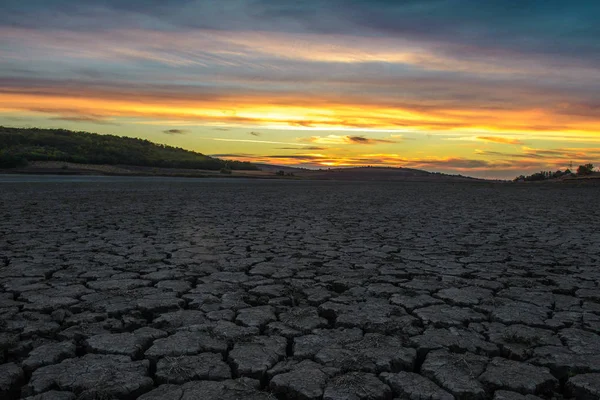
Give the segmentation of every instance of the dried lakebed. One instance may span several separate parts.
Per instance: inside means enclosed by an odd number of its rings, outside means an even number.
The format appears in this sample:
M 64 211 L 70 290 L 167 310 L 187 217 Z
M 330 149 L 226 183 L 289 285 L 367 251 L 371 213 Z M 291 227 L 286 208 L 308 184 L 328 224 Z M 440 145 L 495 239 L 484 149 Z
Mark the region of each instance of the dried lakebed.
M 0 184 L 0 397 L 54 400 L 85 399 L 373 399 L 600 399 L 600 209 L 596 206 L 600 193 L 599 186 L 384 183 L 141 180 L 83 182 L 21 182 Z

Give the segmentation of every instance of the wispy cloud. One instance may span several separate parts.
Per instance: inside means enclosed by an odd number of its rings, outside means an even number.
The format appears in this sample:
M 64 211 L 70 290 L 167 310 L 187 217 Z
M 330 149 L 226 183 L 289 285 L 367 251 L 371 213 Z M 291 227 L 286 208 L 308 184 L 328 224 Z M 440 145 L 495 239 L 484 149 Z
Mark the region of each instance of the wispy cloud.
M 352 143 L 359 144 L 368 144 L 387 143 L 395 143 L 397 142 L 393 140 L 383 139 L 368 138 L 363 136 L 346 136 L 346 139 Z
M 216 154 L 210 154 L 209 156 L 213 157 L 224 158 L 251 158 L 255 157 L 255 155 L 242 153 L 218 153 Z
M 187 130 L 179 129 L 167 129 L 169 130 L 164 130 L 163 133 L 171 135 L 177 135 L 189 133 L 188 132 Z
M 280 144 L 298 146 L 302 147 L 306 146 L 310 146 L 309 145 L 301 143 L 286 142 L 274 141 L 256 140 L 248 139 L 240 139 L 220 138 L 205 138 L 216 141 L 231 142 L 251 143 L 274 144 Z
M 306 150 L 315 151 L 325 150 L 329 149 L 327 147 L 315 146 L 306 146 L 302 148 L 302 150 Z M 280 150 L 298 150 L 298 148 L 290 147 L 281 147 Z
M 250 132 L 249 133 L 249 134 L 256 137 L 261 136 L 261 133 L 260 132 L 252 131 Z
M 118 123 L 105 118 L 99 118 L 91 116 L 79 115 L 75 115 L 71 116 L 63 115 L 65 116 L 51 117 L 50 120 L 60 121 L 77 122 L 91 123 L 101 125 L 113 125 L 118 126 Z
M 496 136 L 477 136 L 476 139 L 478 140 L 491 142 L 503 144 L 507 144 L 520 145 L 524 144 L 521 140 L 513 138 L 508 137 Z
M 496 157 L 530 159 L 542 159 L 547 163 L 568 161 L 587 162 L 594 161 L 600 159 L 600 148 L 589 148 L 585 147 L 579 148 L 575 148 L 571 147 L 567 148 L 535 148 L 523 147 L 521 152 L 509 153 L 483 150 L 477 149 L 476 154 Z
M 212 126 L 225 129 L 232 127 L 275 129 L 319 130 L 358 132 L 347 136 L 346 142 L 360 142 L 361 132 L 399 134 L 406 131 L 436 133 L 475 132 L 473 141 L 478 137 L 506 136 L 520 134 L 523 140 L 539 137 L 553 140 L 600 141 L 595 132 L 600 131 L 600 118 L 556 113 L 552 107 L 533 110 L 513 104 L 508 108 L 501 108 L 482 113 L 480 105 L 464 103 L 450 106 L 427 100 L 418 102 L 376 97 L 367 93 L 362 97 L 337 97 L 324 93 L 310 97 L 303 93 L 278 93 L 258 90 L 243 94 L 233 93 L 225 89 L 201 90 L 193 86 L 129 85 L 87 85 L 55 81 L 39 81 L 0 79 L 0 110 L 44 112 L 52 117 L 66 115 L 70 117 L 82 115 L 105 119 L 124 118 L 137 118 L 142 124 L 158 120 L 163 124 L 173 121 L 179 124 Z M 337 139 L 318 136 L 323 140 L 335 141 Z M 386 138 L 371 138 L 382 143 Z M 337 144 L 343 144 L 344 139 L 338 139 Z
M 345 145 L 352 144 L 368 145 L 377 144 L 384 144 L 397 143 L 396 140 L 385 139 L 371 138 L 363 136 L 351 135 L 328 135 L 326 136 L 310 136 L 312 137 L 301 139 L 310 142 L 320 144 Z

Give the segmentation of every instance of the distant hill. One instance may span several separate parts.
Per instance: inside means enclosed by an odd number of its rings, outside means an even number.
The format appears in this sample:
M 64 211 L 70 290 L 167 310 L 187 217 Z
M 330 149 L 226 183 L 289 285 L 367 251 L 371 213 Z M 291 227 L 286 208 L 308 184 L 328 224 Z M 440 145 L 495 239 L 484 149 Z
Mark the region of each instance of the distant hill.
M 310 179 L 323 180 L 358 180 L 389 181 L 447 181 L 451 182 L 468 181 L 485 181 L 487 180 L 457 175 L 452 175 L 440 173 L 428 172 L 423 170 L 407 168 L 381 167 L 356 167 L 352 168 L 338 168 L 314 170 L 301 170 L 291 171 L 296 176 Z
M 0 127 L 0 168 L 7 168 L 24 166 L 31 161 L 58 161 L 85 164 L 124 165 L 164 168 L 180 168 L 210 170 L 219 170 L 224 168 L 234 170 L 259 170 L 256 166 L 248 162 L 232 161 L 223 160 L 180 148 L 153 143 L 147 140 L 133 138 L 56 129 L 18 128 Z
M 276 165 L 261 163 L 252 163 L 255 165 L 261 170 L 264 171 L 272 172 L 274 173 L 279 171 L 283 171 L 287 173 L 290 172 L 295 173 L 303 171 L 310 171 L 309 169 L 305 168 L 290 166 L 280 165 Z

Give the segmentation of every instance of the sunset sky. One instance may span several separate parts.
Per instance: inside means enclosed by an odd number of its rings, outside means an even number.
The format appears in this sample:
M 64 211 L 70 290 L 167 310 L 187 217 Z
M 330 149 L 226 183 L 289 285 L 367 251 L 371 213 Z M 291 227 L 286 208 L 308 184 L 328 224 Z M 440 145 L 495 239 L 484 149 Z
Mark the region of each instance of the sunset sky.
M 520 174 L 591 162 L 600 165 L 600 1 L 530 0 L 314 0 L 298 1 L 276 0 L 127 0 L 1 0 L 0 5 L 0 125 L 19 127 L 51 127 L 139 137 L 225 158 L 310 167 L 370 165 L 400 166 L 476 176 L 511 178 Z

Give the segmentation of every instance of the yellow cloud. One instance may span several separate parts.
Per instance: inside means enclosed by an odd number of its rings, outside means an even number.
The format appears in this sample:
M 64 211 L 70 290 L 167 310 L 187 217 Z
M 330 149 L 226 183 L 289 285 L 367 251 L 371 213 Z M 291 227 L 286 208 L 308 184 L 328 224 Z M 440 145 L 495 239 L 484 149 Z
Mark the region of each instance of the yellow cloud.
M 523 144 L 523 142 L 517 139 L 509 137 L 493 136 L 477 136 L 476 139 L 479 140 L 486 141 L 503 144 Z

